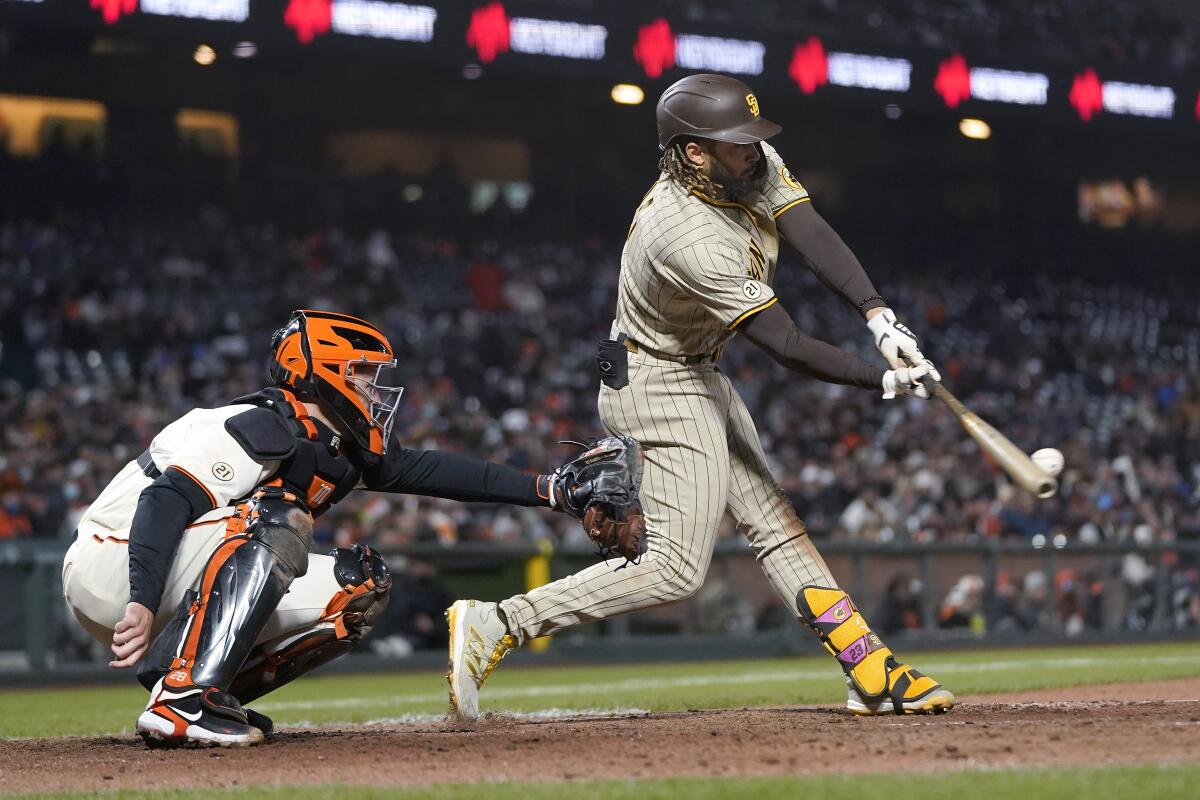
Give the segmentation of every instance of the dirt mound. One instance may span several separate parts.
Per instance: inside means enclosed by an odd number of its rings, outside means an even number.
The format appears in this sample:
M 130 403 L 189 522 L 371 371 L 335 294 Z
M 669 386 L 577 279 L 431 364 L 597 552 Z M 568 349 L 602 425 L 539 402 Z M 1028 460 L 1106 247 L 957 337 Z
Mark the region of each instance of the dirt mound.
M 806 707 L 705 711 L 618 717 L 535 720 L 494 717 L 469 726 L 444 722 L 387 727 L 357 727 L 283 732 L 263 746 L 243 750 L 197 749 L 150 751 L 135 736 L 25 740 L 0 743 L 0 791 L 46 791 L 77 788 L 164 788 L 280 784 L 355 783 L 403 785 L 480 780 L 551 780 L 583 778 L 763 775 L 957 767 L 1036 766 L 1191 761 L 1200 750 L 1200 678 L 1177 681 L 1090 687 L 965 698 L 952 713 L 937 717 L 856 718 L 835 707 Z M 897 744 L 909 754 L 902 764 L 893 754 Z

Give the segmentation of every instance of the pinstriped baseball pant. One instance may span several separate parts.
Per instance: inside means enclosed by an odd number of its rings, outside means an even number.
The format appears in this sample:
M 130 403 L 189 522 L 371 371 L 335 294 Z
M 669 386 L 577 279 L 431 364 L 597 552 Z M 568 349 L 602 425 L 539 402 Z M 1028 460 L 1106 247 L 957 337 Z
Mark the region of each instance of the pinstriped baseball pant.
M 809 539 L 805 527 L 771 474 L 749 411 L 727 377 L 711 364 L 688 366 L 638 353 L 629 355 L 630 384 L 619 391 L 602 385 L 599 400 L 600 418 L 610 433 L 633 436 L 643 446 L 645 461 L 640 500 L 647 519 L 647 553 L 636 563 L 617 569 L 622 559 L 608 561 L 501 602 L 511 633 L 521 642 L 584 622 L 606 618 L 686 598 L 702 586 L 723 514 L 728 508 L 774 588 L 797 617 L 796 594 L 805 585 L 837 586 L 825 563 Z

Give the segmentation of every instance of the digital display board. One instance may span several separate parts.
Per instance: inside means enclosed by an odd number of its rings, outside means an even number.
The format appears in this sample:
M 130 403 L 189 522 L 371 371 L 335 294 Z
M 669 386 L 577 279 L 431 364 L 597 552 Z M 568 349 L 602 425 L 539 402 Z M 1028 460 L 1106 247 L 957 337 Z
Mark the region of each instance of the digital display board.
M 552 70 L 554 61 L 576 62 L 591 75 L 612 77 L 613 82 L 673 80 L 689 72 L 718 72 L 745 77 L 764 89 L 787 87 L 801 96 L 848 90 L 847 95 L 867 99 L 871 92 L 904 96 L 906 102 L 954 111 L 994 104 L 1050 110 L 1060 117 L 1087 123 L 1104 116 L 1148 120 L 1200 120 L 1200 77 L 1182 77 L 1174 83 L 1138 80 L 1145 76 L 1112 74 L 1104 65 L 1062 64 L 1055 66 L 978 63 L 966 52 L 911 51 L 903 53 L 865 52 L 860 48 L 835 47 L 818 37 L 723 29 L 669 17 L 610 12 L 601 4 L 589 15 L 570 18 L 569 7 L 556 8 L 555 18 L 529 15 L 530 4 L 497 0 L 462 3 L 445 0 L 411 3 L 386 0 L 25 0 L 0 0 L 0 21 L 11 8 L 19 24 L 90 24 L 119 33 L 125 25 L 143 34 L 154 29 L 152 20 L 175 20 L 163 35 L 185 36 L 187 22 L 229 26 L 231 40 L 253 44 L 256 39 L 285 36 L 303 49 L 328 41 L 376 40 L 412 60 L 424 51 L 445 61 L 460 53 L 478 64 L 509 70 Z

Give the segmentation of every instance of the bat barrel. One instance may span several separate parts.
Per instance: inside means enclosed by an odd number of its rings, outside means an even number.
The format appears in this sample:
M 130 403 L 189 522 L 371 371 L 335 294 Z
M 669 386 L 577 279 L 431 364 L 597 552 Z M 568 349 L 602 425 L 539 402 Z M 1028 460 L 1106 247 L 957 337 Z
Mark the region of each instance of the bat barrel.
M 1056 495 L 1058 487 L 1057 480 L 1040 468 L 1021 450 L 992 426 L 967 408 L 951 393 L 940 384 L 932 381 L 925 385 L 932 385 L 933 394 L 954 412 L 967 432 L 980 446 L 1017 484 L 1041 499 L 1047 499 Z

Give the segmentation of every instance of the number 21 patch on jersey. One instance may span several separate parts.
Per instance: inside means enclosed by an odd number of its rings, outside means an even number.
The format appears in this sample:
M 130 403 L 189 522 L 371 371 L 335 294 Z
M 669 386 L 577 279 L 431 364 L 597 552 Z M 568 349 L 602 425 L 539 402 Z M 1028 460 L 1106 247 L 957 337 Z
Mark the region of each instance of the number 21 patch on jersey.
M 763 285 L 755 280 L 746 280 L 743 285 L 742 290 L 745 296 L 751 300 L 756 300 L 762 297 L 764 292 Z

